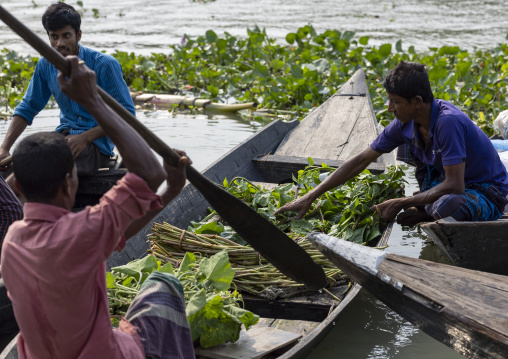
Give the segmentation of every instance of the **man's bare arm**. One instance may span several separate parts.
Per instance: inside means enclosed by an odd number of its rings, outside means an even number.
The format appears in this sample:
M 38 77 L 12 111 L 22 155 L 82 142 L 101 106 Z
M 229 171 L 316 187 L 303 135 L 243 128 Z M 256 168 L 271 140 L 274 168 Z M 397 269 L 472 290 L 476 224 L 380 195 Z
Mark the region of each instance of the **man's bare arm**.
M 128 170 L 143 178 L 150 188 L 155 192 L 166 177 L 166 173 L 147 144 L 136 131 L 122 120 L 102 99 L 98 94 L 96 82 L 96 74 L 75 56 L 66 58 L 71 64 L 71 77 L 67 80 L 63 74 L 59 71 L 58 79 L 62 92 L 70 98 L 84 107 L 93 117 L 116 145 Z
M 160 196 L 164 207 L 168 204 L 178 195 L 185 184 L 186 180 L 185 168 L 187 164 L 192 164 L 191 160 L 187 158 L 185 153 L 177 150 L 174 150 L 181 156 L 177 168 L 172 167 L 165 162 L 165 169 L 168 175 L 167 180 L 168 187 L 166 189 Z M 132 222 L 125 232 L 124 234 L 127 240 L 133 236 L 146 226 L 162 209 L 149 211 L 142 217 Z
M 13 115 L 12 119 L 3 142 L 0 148 L 0 160 L 10 156 L 10 150 L 15 142 L 23 132 L 26 128 L 28 124 L 26 120 L 22 117 L 17 115 Z
M 368 147 L 364 151 L 348 160 L 340 167 L 336 170 L 322 182 L 312 190 L 302 197 L 295 200 L 285 205 L 275 212 L 276 214 L 288 211 L 296 211 L 298 214 L 296 219 L 302 218 L 308 210 L 314 200 L 324 193 L 334 188 L 343 184 L 360 173 L 371 163 L 382 154 Z
M 434 202 L 444 195 L 449 194 L 464 194 L 465 188 L 464 174 L 465 172 L 465 163 L 461 163 L 461 164 L 449 166 L 443 166 L 446 178 L 443 182 L 427 191 L 418 194 L 414 196 L 389 200 L 378 205 L 377 207 L 385 221 L 390 221 L 394 219 L 398 212 L 403 209 L 415 206 L 429 204 Z
M 95 140 L 102 137 L 106 136 L 106 135 L 101 126 L 98 125 L 80 134 L 66 136 L 67 141 L 70 147 L 75 160 L 81 152 L 91 143 Z

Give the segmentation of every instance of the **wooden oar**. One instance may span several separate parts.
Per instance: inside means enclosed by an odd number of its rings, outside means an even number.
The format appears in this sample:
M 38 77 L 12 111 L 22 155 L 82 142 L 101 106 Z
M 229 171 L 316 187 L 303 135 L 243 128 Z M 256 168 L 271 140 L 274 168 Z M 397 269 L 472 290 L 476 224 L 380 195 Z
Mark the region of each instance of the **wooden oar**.
M 0 161 L 0 167 L 3 167 L 11 164 L 12 162 L 12 156 L 9 156 Z
M 428 334 L 468 358 L 508 358 L 508 277 L 504 276 L 469 270 L 457 267 L 392 254 L 322 234 L 312 233 L 306 237 L 338 267 L 383 302 Z
M 314 262 L 304 250 L 264 217 L 235 197 L 222 189 L 212 182 L 191 166 L 187 166 L 187 179 L 200 191 L 210 204 L 235 231 L 256 250 L 283 273 L 294 280 L 304 284 L 311 289 L 319 289 L 324 287 L 327 283 L 326 277 L 322 268 Z M 55 50 L 20 22 L 0 5 L 0 19 L 58 69 L 66 75 L 70 75 L 70 64 Z M 160 155 L 170 163 L 176 165 L 179 157 L 175 152 L 141 123 L 128 111 L 108 94 L 98 86 L 99 93 L 106 103 L 140 134 L 145 141 Z

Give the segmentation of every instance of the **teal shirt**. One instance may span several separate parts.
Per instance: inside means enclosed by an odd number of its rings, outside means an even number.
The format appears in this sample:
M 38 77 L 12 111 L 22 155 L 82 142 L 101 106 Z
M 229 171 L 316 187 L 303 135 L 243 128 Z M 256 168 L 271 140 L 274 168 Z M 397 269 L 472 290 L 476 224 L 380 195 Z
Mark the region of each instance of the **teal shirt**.
M 57 133 L 67 129 L 71 135 L 80 134 L 96 126 L 97 122 L 88 111 L 62 93 L 57 80 L 57 69 L 43 57 L 38 62 L 27 90 L 22 101 L 16 108 L 14 114 L 23 117 L 30 126 L 35 116 L 46 106 L 52 94 L 60 109 L 60 124 L 56 129 Z M 122 75 L 122 68 L 116 59 L 109 55 L 79 45 L 78 57 L 84 61 L 89 68 L 97 73 L 97 84 L 135 116 L 135 108 L 128 89 Z M 102 154 L 113 156 L 114 143 L 107 137 L 103 137 L 93 141 Z

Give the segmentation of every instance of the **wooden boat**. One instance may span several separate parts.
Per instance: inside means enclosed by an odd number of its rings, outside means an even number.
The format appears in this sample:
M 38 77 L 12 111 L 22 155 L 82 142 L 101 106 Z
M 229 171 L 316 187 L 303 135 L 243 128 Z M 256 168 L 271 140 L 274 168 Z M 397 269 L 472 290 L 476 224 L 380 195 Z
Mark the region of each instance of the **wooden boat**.
M 279 121 L 273 122 L 222 157 L 203 172 L 206 177 L 217 183 L 222 183 L 225 178 L 231 179 L 239 175 L 253 182 L 270 183 L 283 183 L 291 180 L 291 175 L 306 166 L 308 157 L 312 157 L 316 162 L 324 162 L 331 166 L 339 166 L 350 157 L 360 152 L 373 141 L 378 134 L 378 130 L 363 71 L 359 69 L 340 90 L 301 122 L 295 121 L 287 123 Z M 244 296 L 246 307 L 262 317 L 256 328 L 243 333 L 240 342 L 205 350 L 197 349 L 197 356 L 205 358 L 263 357 L 298 358 L 305 357 L 314 346 L 327 334 L 342 311 L 360 290 L 360 286 L 355 284 L 344 294 L 347 285 L 334 287 L 330 291 L 342 301 L 337 301 L 328 294 L 317 292 L 290 299 L 272 301 Z M 190 223 L 206 216 L 209 204 L 190 183 L 182 191 L 180 195 L 155 218 L 153 222 L 168 222 L 180 228 L 186 228 Z M 107 261 L 108 268 L 124 264 L 144 256 L 149 248 L 146 239 L 152 228 L 148 226 L 128 241 L 125 250 L 120 253 L 115 252 Z M 382 157 L 368 168 L 374 173 L 382 173 L 390 157 Z M 391 229 L 388 225 L 378 244 L 385 245 Z M 11 358 L 15 348 L 5 349 L 0 358 Z
M 508 262 L 504 256 L 504 253 L 508 253 L 508 213 L 505 212 L 505 215 L 500 219 L 496 221 L 478 222 L 459 222 L 450 217 L 432 222 L 422 224 L 421 227 L 430 237 L 443 251 L 448 257 L 454 265 L 466 268 L 495 274 L 508 275 Z
M 405 318 L 413 323 L 423 331 L 468 358 L 506 358 L 508 353 L 508 302 L 505 295 L 508 290 L 508 277 L 412 258 L 387 253 L 319 233 L 312 233 L 308 237 L 318 249 L 347 274 L 359 282 L 363 287 Z

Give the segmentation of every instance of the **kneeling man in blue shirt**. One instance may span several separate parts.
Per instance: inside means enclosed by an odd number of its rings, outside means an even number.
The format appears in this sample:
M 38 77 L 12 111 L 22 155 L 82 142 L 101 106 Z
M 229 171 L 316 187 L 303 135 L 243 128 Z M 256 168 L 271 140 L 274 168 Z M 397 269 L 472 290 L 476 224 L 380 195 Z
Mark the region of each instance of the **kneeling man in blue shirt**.
M 297 220 L 306 213 L 314 200 L 327 191 L 344 183 L 358 174 L 381 155 L 402 146 L 417 165 L 417 176 L 420 186 L 420 192 L 414 196 L 388 200 L 375 207 L 385 221 L 392 221 L 402 209 L 406 210 L 398 216 L 399 223 L 412 225 L 422 221 L 435 220 L 450 216 L 459 221 L 476 221 L 495 220 L 501 217 L 507 203 L 508 187 L 508 175 L 506 169 L 489 139 L 477 125 L 455 106 L 443 100 L 434 99 L 427 73 L 423 64 L 401 62 L 398 66 L 390 71 L 383 82 L 389 102 L 388 111 L 394 113 L 396 120 L 392 121 L 368 148 L 350 159 L 306 195 L 282 207 L 276 212 L 297 211 Z

